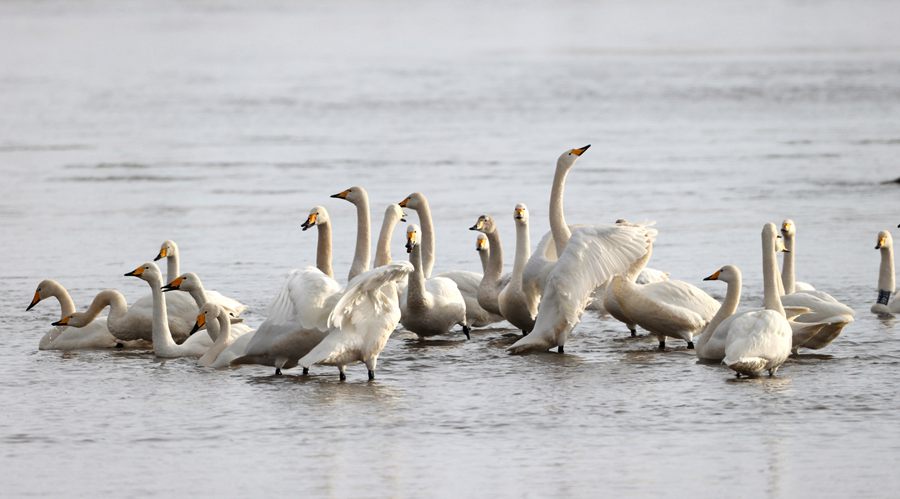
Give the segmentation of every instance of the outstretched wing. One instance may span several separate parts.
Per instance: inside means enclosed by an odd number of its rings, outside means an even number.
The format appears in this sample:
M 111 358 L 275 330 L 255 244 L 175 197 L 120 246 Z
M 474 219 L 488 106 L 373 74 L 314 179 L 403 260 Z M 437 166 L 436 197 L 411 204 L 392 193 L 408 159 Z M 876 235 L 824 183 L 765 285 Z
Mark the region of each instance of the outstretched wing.
M 276 323 L 295 323 L 306 329 L 317 329 L 321 331 L 327 330 L 327 317 L 331 311 L 330 302 L 336 294 L 340 292 L 340 286 L 335 280 L 321 272 L 318 268 L 310 266 L 303 269 L 297 269 L 290 272 L 277 296 L 269 306 L 267 320 Z

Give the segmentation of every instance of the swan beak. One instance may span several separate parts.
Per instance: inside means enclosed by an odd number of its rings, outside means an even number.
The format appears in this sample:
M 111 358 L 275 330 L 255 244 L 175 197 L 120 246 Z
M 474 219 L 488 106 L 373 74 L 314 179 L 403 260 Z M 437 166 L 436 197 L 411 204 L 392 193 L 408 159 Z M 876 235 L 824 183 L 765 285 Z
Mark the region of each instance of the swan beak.
M 479 227 L 477 223 L 476 224 L 470 227 L 469 230 L 479 230 Z
M 524 210 L 522 209 L 517 209 L 515 210 L 514 219 L 519 220 L 523 219 L 524 217 Z
M 406 221 L 407 223 L 407 215 L 404 211 L 401 216 L 400 221 L 405 223 Z
M 704 281 L 717 280 L 718 280 L 719 276 L 721 271 L 717 271 L 715 272 L 709 276 L 703 279 Z
M 199 314 L 195 323 L 193 327 L 189 333 L 189 335 L 191 335 L 198 331 L 199 329 L 205 325 L 205 315 L 201 313 L 202 314 Z
M 350 188 L 339 193 L 331 195 L 330 197 L 332 198 L 345 199 L 347 198 L 350 192 Z
M 413 245 L 414 244 L 410 241 L 408 241 L 405 246 L 407 253 L 411 253 Z
M 124 276 L 134 276 L 138 277 L 142 275 L 144 271 L 143 267 L 140 266 L 128 273 L 125 273 Z
M 481 239 L 481 238 L 476 241 L 476 251 L 483 251 L 487 249 L 487 240 L 485 239 Z
M 41 301 L 40 293 L 36 290 L 33 299 L 29 305 L 26 309 L 26 311 L 30 311 L 35 305 Z
M 180 286 L 183 281 L 183 277 L 178 277 L 168 284 L 165 285 L 161 288 L 164 292 L 174 290 L 179 290 Z
M 57 321 L 50 324 L 53 326 L 67 326 L 70 318 L 72 316 L 67 316 Z
M 315 225 L 315 224 L 317 217 L 317 213 L 313 213 L 311 214 L 310 214 L 306 221 L 302 224 L 301 225 L 302 230 L 305 231 Z
M 580 156 L 592 146 L 589 144 L 581 148 L 573 149 L 569 152 L 577 156 Z
M 167 249 L 164 247 L 165 248 L 161 248 L 158 254 L 154 259 L 154 261 L 157 261 L 163 258 L 166 258 L 168 253 Z
M 401 208 L 406 208 L 410 200 L 410 197 L 406 197 L 405 199 L 398 203 Z
M 884 237 L 880 237 L 875 247 L 875 249 L 880 249 L 885 246 L 886 242 L 886 238 Z M 35 296 L 37 297 L 37 292 Z

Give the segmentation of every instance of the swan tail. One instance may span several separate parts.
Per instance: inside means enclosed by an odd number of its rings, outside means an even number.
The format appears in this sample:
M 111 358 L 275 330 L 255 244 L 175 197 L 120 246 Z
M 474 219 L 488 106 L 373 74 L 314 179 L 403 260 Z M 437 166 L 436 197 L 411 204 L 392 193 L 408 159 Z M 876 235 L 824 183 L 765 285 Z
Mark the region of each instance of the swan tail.
M 736 359 L 729 359 L 727 356 L 723 361 L 729 368 L 741 374 L 752 375 L 756 375 L 765 369 L 768 363 L 767 359 L 760 357 L 740 357 Z

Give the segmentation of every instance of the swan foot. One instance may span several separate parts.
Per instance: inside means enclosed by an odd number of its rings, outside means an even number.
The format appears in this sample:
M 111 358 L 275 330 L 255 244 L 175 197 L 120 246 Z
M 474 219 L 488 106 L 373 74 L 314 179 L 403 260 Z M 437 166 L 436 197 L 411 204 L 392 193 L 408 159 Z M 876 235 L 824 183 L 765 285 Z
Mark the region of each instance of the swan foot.
M 565 353 L 564 351 L 564 347 L 563 345 L 559 345 L 557 349 L 557 352 L 561 354 Z
M 372 370 L 368 370 L 368 380 L 371 381 L 375 380 L 375 372 Z
M 691 349 L 691 350 L 695 348 L 694 343 L 692 341 L 688 341 L 687 344 L 687 349 Z
M 769 377 L 774 377 L 777 371 L 777 368 L 773 368 L 768 370 Z
M 309 375 L 309 369 L 308 367 L 304 367 L 302 373 L 305 377 L 305 375 Z
M 340 381 L 346 381 L 346 375 L 344 371 L 340 371 L 339 373 L 339 377 Z
M 741 375 L 738 371 L 737 373 L 736 371 L 735 376 L 738 379 L 740 379 Z
M 278 367 L 276 367 L 275 374 L 276 375 L 278 376 L 282 375 L 281 369 Z
M 524 337 L 528 335 L 530 331 L 527 331 L 523 329 L 522 332 L 522 337 Z
M 467 340 L 470 339 L 470 333 L 471 329 L 469 326 L 465 325 L 463 325 L 462 328 Z
M 630 336 L 632 337 L 636 337 L 636 327 L 632 325 L 628 325 L 628 328 L 630 332 Z
M 659 342 L 658 349 L 660 350 L 664 350 L 665 348 L 665 340 L 660 340 Z

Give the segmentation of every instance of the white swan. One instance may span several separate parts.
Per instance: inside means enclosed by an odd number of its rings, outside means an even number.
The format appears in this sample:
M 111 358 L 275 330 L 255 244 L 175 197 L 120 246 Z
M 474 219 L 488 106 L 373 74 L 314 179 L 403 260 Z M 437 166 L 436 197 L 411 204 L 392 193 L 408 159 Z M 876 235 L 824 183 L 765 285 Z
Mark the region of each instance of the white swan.
M 233 328 L 231 322 L 233 316 L 223 307 L 215 303 L 209 302 L 201 307 L 195 324 L 192 330 L 192 334 L 205 326 L 208 334 L 214 341 L 212 345 L 198 360 L 198 365 L 216 368 L 227 367 L 235 359 L 243 354 L 247 345 L 255 332 L 242 324 L 235 324 L 239 327 Z
M 526 335 L 533 329 L 538 310 L 539 295 L 526 293 L 524 285 L 524 271 L 531 254 L 529 228 L 528 224 L 529 216 L 526 204 L 518 203 L 514 209 L 513 216 L 516 229 L 516 251 L 513 269 L 508 283 L 499 294 L 498 299 L 501 315 L 512 324 L 521 330 Z
M 799 291 L 812 291 L 816 288 L 807 283 L 796 281 L 795 270 L 796 246 L 796 226 L 792 219 L 787 219 L 782 222 L 781 232 L 784 242 L 785 250 L 783 253 L 783 265 L 781 278 L 784 291 L 789 294 Z
M 332 277 L 333 273 L 331 253 L 332 247 L 330 218 L 325 207 L 316 206 L 310 212 L 306 220 L 301 226 L 304 231 L 315 226 L 318 233 L 316 267 L 308 267 L 291 271 L 280 291 L 269 307 L 267 317 L 249 342 L 243 355 L 233 360 L 231 365 L 252 364 L 275 366 L 275 375 L 280 375 L 282 370 L 296 366 L 299 359 L 309 353 L 328 333 L 328 317 L 340 297 L 341 287 Z M 304 375 L 309 371 L 304 368 Z
M 736 372 L 737 378 L 742 375 L 755 376 L 765 370 L 772 377 L 791 353 L 792 331 L 779 298 L 778 285 L 779 280 L 774 243 L 777 229 L 774 224 L 769 223 L 764 226 L 762 233 L 764 292 L 764 310 L 747 312 L 739 314 L 732 320 L 725 344 L 725 356 L 722 362 Z
M 333 310 L 329 318 L 329 335 L 298 362 L 306 370 L 314 364 L 338 366 L 341 381 L 346 379 L 345 366 L 359 360 L 367 365 L 369 380 L 374 380 L 378 356 L 384 348 L 390 335 L 398 325 L 401 314 L 399 307 L 397 285 L 408 277 L 413 268 L 408 262 L 398 262 L 376 268 L 358 276 L 350 283 Z
M 579 228 L 573 232 L 564 251 L 548 276 L 542 294 L 534 329 L 528 334 L 509 347 L 508 351 L 515 354 L 546 350 L 556 346 L 561 354 L 569 333 L 577 324 L 595 289 L 609 280 L 611 276 L 625 272 L 649 250 L 657 232 L 653 227 L 630 226 L 600 226 Z
M 503 253 L 499 235 L 492 217 L 488 215 L 481 215 L 470 229 L 485 234 L 488 239 L 489 248 L 487 252 L 488 258 L 488 265 L 483 268 L 484 272 L 478 288 L 477 295 L 478 304 L 488 312 L 502 316 L 498 300 L 500 292 L 506 287 L 510 278 L 509 274 L 503 275 Z
M 406 299 L 401 304 L 401 324 L 407 329 L 415 333 L 420 337 L 432 336 L 448 332 L 456 323 L 462 326 L 464 334 L 469 338 L 469 328 L 466 321 L 466 302 L 453 280 L 439 276 L 426 279 L 424 269 L 420 239 L 420 231 L 418 225 L 412 224 L 407 229 L 407 251 L 414 269 L 408 279 L 408 287 Z
M 245 305 L 231 298 L 226 297 L 220 294 L 206 290 L 202 282 L 197 274 L 191 272 L 180 275 L 162 287 L 162 290 L 171 294 L 172 291 L 183 291 L 188 293 L 193 299 L 198 308 L 198 310 L 208 303 L 214 303 L 222 307 L 229 314 L 233 317 L 237 317 L 246 309 Z
M 489 264 L 490 254 L 489 242 L 486 235 L 483 233 L 478 233 L 476 239 L 476 252 L 478 253 L 481 263 L 483 272 L 486 272 Z
M 151 289 L 153 303 L 152 336 L 154 354 L 158 357 L 168 358 L 187 357 L 200 357 L 212 346 L 212 342 L 208 334 L 199 334 L 191 335 L 183 344 L 177 344 L 171 335 L 167 313 L 166 295 L 162 292 L 162 273 L 154 262 L 148 262 L 123 275 L 137 277 L 147 282 Z
M 39 350 L 65 350 L 112 348 L 124 346 L 109 332 L 105 318 L 96 321 L 81 329 L 62 326 L 53 326 L 41 339 L 39 343 Z M 41 301 L 47 298 L 53 297 L 57 299 L 61 309 L 60 322 L 66 317 L 76 312 L 75 304 L 67 290 L 58 281 L 47 279 L 39 283 L 34 294 L 32 301 L 25 311 L 29 311 Z
M 471 327 L 481 327 L 504 320 L 499 314 L 491 313 L 478 303 L 478 291 L 482 278 L 478 273 L 467 271 L 446 271 L 438 276 L 453 280 L 466 302 L 467 324 Z M 421 247 L 424 275 L 426 279 L 430 278 L 436 257 L 436 247 L 434 227 L 429 204 L 424 194 L 417 192 L 411 194 L 399 203 L 400 208 L 409 208 L 417 212 L 421 226 Z
M 369 200 L 367 192 L 363 187 L 357 186 L 353 186 L 339 193 L 332 195 L 331 198 L 343 199 L 349 201 L 356 207 L 357 215 L 357 234 L 354 258 L 349 271 L 348 282 L 358 275 L 369 270 L 371 236 L 370 231 L 370 217 Z
M 900 313 L 900 300 L 896 297 L 891 301 L 891 295 L 895 292 L 896 286 L 892 235 L 887 231 L 881 231 L 878 235 L 875 249 L 880 251 L 880 257 L 881 257 L 878 282 L 878 297 L 876 303 L 872 305 L 870 312 L 881 315 L 896 314 Z
M 406 216 L 401 207 L 395 203 L 391 203 L 386 208 L 382 225 L 376 245 L 376 249 L 374 267 L 380 267 L 392 263 L 391 245 L 391 241 L 394 229 L 399 222 L 406 222 Z
M 191 290 L 186 289 L 196 303 L 197 309 L 186 321 L 191 322 L 199 309 L 208 301 L 216 303 L 224 307 L 235 316 L 239 316 L 247 307 L 242 303 L 232 298 L 223 295 L 217 291 L 204 289 L 201 284 L 200 288 L 195 287 Z M 166 282 L 171 283 L 180 276 L 180 252 L 177 244 L 171 240 L 166 240 L 161 245 L 158 255 L 154 258 L 154 262 L 165 258 L 167 270 Z M 183 296 L 179 297 L 180 293 L 169 293 L 170 309 L 172 300 L 182 300 Z M 137 301 L 134 306 L 143 306 L 143 300 L 149 300 L 149 296 Z

